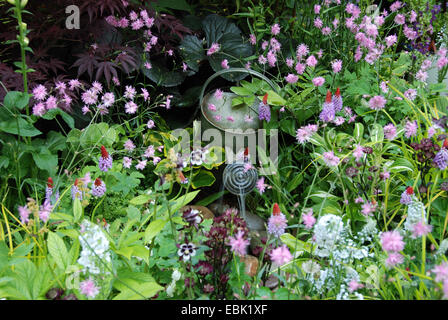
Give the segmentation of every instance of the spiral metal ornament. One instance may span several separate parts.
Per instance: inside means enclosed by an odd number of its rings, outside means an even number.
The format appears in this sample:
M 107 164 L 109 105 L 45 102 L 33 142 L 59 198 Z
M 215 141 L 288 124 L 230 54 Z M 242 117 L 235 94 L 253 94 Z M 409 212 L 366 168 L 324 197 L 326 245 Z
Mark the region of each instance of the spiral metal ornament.
M 224 187 L 231 193 L 235 195 L 244 195 L 250 192 L 255 188 L 258 177 L 257 169 L 250 169 L 245 172 L 244 165 L 243 163 L 232 163 L 234 164 L 227 165 L 223 173 L 223 179 Z

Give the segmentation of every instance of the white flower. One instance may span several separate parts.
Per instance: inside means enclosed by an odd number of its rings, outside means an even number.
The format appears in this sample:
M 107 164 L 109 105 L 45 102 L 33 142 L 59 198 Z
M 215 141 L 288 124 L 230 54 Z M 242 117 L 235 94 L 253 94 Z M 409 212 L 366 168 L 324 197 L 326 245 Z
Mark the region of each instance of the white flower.
M 175 268 L 172 274 L 172 279 L 173 281 L 177 281 L 180 280 L 181 276 L 181 272 L 176 269 Z
M 314 232 L 315 241 L 318 247 L 316 250 L 316 254 L 321 257 L 326 257 L 330 255 L 335 246 L 344 227 L 341 217 L 332 214 L 328 214 L 320 218 L 314 228 L 315 234 Z
M 82 249 L 78 263 L 84 267 L 84 271 L 94 274 L 109 273 L 109 270 L 103 266 L 111 263 L 111 259 L 109 247 L 109 242 L 105 235 L 99 226 L 92 223 L 85 219 L 81 224 L 81 234 L 79 239 Z

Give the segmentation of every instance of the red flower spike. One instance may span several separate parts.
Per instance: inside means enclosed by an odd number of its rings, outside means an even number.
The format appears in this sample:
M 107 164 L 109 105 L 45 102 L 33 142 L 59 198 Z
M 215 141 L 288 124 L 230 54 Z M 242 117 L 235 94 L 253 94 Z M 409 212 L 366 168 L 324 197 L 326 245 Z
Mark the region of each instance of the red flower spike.
M 74 184 L 77 188 L 79 181 L 79 180 L 80 179 L 76 178 Z
M 94 185 L 98 187 L 99 186 L 101 186 L 102 181 L 98 178 L 97 178 L 94 183 Z
M 50 176 L 47 181 L 47 187 L 49 188 L 53 188 L 53 180 Z
M 448 149 L 448 139 L 445 139 L 443 143 L 443 147 L 447 149 Z
M 340 91 L 339 87 L 338 87 L 335 94 L 337 97 L 340 97 Z
M 267 105 L 268 94 L 266 93 L 263 98 L 263 104 Z
M 247 146 L 244 151 L 244 156 L 246 156 L 246 158 L 249 154 L 249 149 Z
M 281 212 L 278 204 L 276 203 L 274 203 L 273 210 L 273 214 L 274 216 L 279 215 L 280 215 L 280 211 Z
M 331 91 L 328 90 L 327 93 L 325 101 L 327 103 L 331 103 L 332 99 L 332 96 Z
M 109 155 L 105 147 L 103 145 L 101 148 L 101 154 L 102 158 L 108 158 L 109 156 Z
M 406 188 L 406 192 L 409 196 L 410 195 L 414 194 L 414 190 L 413 187 L 408 187 Z

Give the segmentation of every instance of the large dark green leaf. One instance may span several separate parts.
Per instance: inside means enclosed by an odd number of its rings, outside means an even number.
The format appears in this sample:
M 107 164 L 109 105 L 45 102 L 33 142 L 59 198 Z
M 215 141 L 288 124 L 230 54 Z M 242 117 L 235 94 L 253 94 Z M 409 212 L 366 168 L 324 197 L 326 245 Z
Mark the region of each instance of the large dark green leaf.
M 191 35 L 186 35 L 182 41 L 179 48 L 182 56 L 185 62 L 191 70 L 197 72 L 199 69 L 199 63 L 206 58 L 205 52 L 202 41 L 195 36 Z
M 46 148 L 40 149 L 40 153 L 35 152 L 31 154 L 38 168 L 48 171 L 50 175 L 53 175 L 56 171 L 58 163 L 58 158 L 57 154 L 53 154 Z
M 4 99 L 4 106 L 10 109 L 14 108 L 23 109 L 28 103 L 31 95 L 23 92 L 15 91 L 11 91 L 6 94 L 6 95 Z
M 178 85 L 182 83 L 186 77 L 186 74 L 182 72 L 172 71 L 167 69 L 166 66 L 156 61 L 155 62 L 151 62 L 152 68 L 148 70 L 148 69 L 143 66 L 142 65 L 141 70 L 144 75 L 154 82 L 159 86 L 168 87 L 173 87 Z
M 52 109 L 46 112 L 42 117 L 43 118 L 47 120 L 51 120 L 55 118 L 59 114 L 66 123 L 72 130 L 74 127 L 74 119 L 68 114 L 62 110 L 58 108 L 54 108 L 56 109 Z

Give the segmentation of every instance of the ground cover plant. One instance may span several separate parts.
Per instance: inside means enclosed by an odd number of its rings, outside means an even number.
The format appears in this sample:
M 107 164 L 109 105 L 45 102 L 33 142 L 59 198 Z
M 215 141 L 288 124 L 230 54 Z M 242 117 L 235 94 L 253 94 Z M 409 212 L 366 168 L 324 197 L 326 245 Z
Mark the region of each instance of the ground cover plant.
M 121 0 L 29 2 L 25 0 L 1 1 L 0 100 L 0 299 L 121 300 L 151 299 L 302 300 L 306 299 L 425 300 L 448 299 L 448 114 L 448 74 L 447 2 L 431 0 L 387 1 L 316 0 L 312 1 L 169 1 Z M 218 143 L 226 131 L 253 128 L 271 138 L 264 142 L 265 150 L 277 150 L 275 160 L 264 152 L 261 143 L 237 149 Z M 219 129 L 213 141 L 204 138 L 206 125 Z M 239 170 L 228 182 L 230 167 Z M 229 163 L 225 155 L 236 154 Z M 236 193 L 228 185 L 237 183 Z M 68 27 L 77 21 L 80 27 Z

